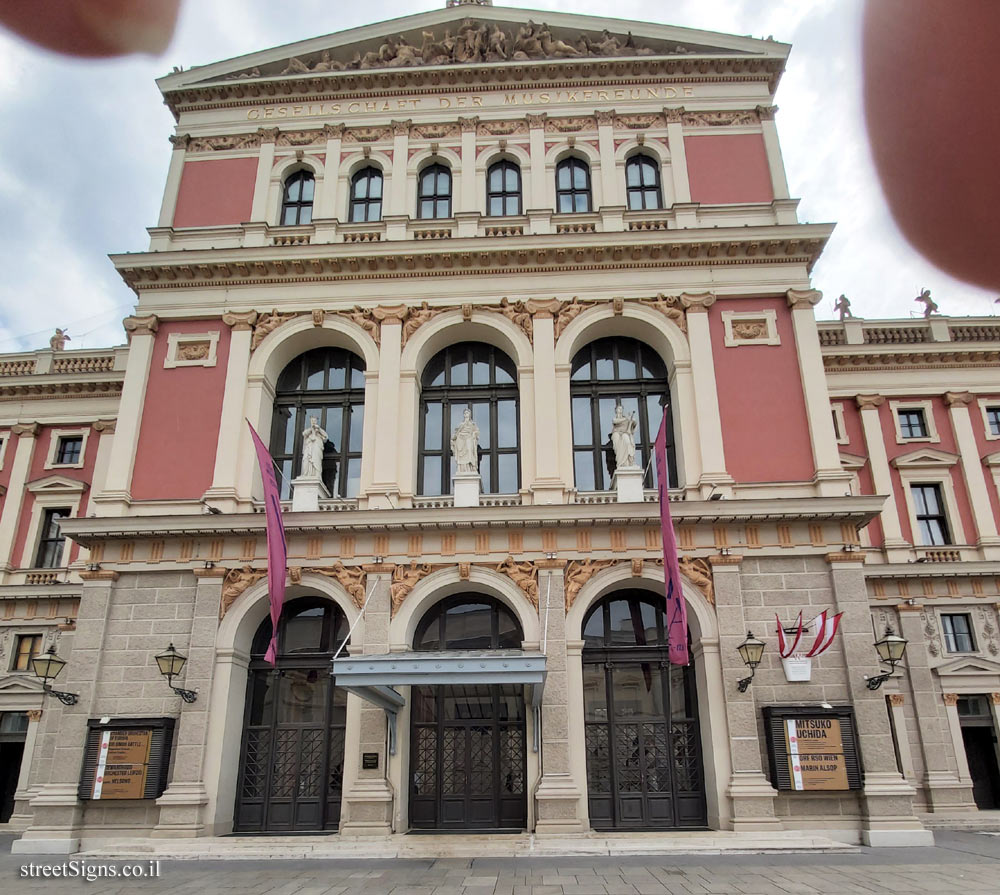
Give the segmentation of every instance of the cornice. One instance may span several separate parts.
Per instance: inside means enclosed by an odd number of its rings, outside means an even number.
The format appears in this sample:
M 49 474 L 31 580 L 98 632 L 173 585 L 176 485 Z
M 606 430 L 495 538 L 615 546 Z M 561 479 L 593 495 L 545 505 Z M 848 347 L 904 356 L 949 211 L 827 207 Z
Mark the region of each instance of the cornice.
M 651 269 L 784 263 L 805 264 L 810 270 L 833 230 L 829 225 L 783 225 L 752 228 L 689 229 L 647 232 L 637 231 L 511 236 L 498 241 L 481 237 L 360 243 L 339 243 L 135 253 L 110 256 L 121 277 L 134 291 L 191 287 L 252 285 L 448 276 L 507 276 L 517 273 Z
M 828 353 L 824 348 L 823 359 L 826 373 L 849 372 L 884 371 L 912 369 L 940 369 L 996 367 L 1000 362 L 1000 348 L 970 350 L 967 344 L 957 343 L 933 343 L 924 350 L 908 346 L 901 350 L 883 349 L 846 351 L 839 347 L 838 353 Z
M 41 383 L 23 382 L 16 384 L 0 384 L 0 402 L 4 401 L 30 399 L 35 400 L 57 399 L 67 397 L 86 396 L 96 398 L 108 397 L 113 398 L 120 397 L 124 376 L 124 370 L 120 379 L 103 381 L 70 381 Z
M 524 528 L 528 526 L 584 527 L 607 525 L 618 527 L 660 525 L 659 506 L 653 502 L 639 505 L 537 505 L 506 507 L 502 518 L 498 518 L 494 507 L 433 509 L 367 510 L 334 513 L 320 512 L 286 514 L 285 521 L 286 532 L 354 531 L 383 533 L 432 530 Z M 824 521 L 867 523 L 881 511 L 885 498 L 879 495 L 846 497 L 749 499 L 722 501 L 680 501 L 671 503 L 672 516 L 678 523 L 743 524 L 749 521 L 771 522 Z M 62 527 L 70 537 L 86 546 L 103 539 L 157 537 L 166 535 L 203 536 L 249 535 L 263 533 L 266 521 L 263 513 L 206 515 L 195 513 L 189 515 L 74 518 L 65 520 Z

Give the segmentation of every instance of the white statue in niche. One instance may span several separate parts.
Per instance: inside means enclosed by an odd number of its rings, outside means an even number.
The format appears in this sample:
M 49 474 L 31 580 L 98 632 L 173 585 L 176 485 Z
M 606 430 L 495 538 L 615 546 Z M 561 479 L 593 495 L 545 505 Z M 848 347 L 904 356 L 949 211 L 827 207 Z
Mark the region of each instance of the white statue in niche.
M 634 411 L 626 417 L 621 403 L 616 403 L 610 436 L 614 452 L 617 469 L 635 468 L 635 452 L 634 433 L 637 427 Z
M 303 431 L 303 444 L 300 468 L 300 476 L 304 478 L 311 478 L 320 479 L 322 475 L 322 468 L 324 448 L 328 438 L 327 433 L 319 426 L 317 417 L 311 416 L 309 427 Z
M 478 473 L 479 426 L 472 420 L 471 410 L 467 408 L 463 414 L 463 420 L 454 430 L 451 439 L 451 451 L 457 465 L 457 474 Z

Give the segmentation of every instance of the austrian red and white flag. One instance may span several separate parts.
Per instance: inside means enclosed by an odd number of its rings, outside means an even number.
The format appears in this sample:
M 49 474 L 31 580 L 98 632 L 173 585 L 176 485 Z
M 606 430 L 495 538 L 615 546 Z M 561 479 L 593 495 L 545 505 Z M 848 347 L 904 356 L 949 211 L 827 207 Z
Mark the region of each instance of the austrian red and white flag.
M 274 462 L 268 450 L 248 420 L 263 483 L 268 557 L 268 583 L 272 634 L 264 659 L 273 666 L 276 660 L 278 623 L 281 615 L 284 599 L 287 568 L 287 549 L 281 511 L 280 492 L 275 474 Z
M 676 539 L 669 506 L 669 473 L 666 452 L 667 408 L 664 408 L 664 415 L 654 443 L 654 454 L 660 510 L 666 593 L 666 619 L 670 664 L 687 665 L 689 661 L 686 603 L 683 596 Z

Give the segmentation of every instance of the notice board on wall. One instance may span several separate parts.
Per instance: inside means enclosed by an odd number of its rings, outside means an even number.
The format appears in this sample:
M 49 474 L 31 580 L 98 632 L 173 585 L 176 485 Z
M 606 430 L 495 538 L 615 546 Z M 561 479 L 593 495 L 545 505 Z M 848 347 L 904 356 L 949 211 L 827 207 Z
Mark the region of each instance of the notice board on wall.
M 772 783 L 778 790 L 799 791 L 843 791 L 861 788 L 861 768 L 853 712 L 850 707 L 823 708 L 804 706 L 770 706 L 763 709 Z
M 78 795 L 84 800 L 146 799 L 157 798 L 166 789 L 175 718 L 117 718 L 113 719 L 90 719 Z

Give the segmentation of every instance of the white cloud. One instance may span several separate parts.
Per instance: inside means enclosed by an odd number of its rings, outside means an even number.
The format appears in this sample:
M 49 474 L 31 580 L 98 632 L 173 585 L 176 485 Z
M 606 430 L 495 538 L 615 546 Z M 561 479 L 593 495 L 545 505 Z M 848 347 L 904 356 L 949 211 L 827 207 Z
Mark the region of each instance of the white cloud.
M 0 256 L 6 276 L 0 290 L 0 352 L 45 345 L 52 326 L 71 324 L 73 333 L 91 345 L 123 341 L 119 321 L 134 299 L 105 256 L 109 252 L 144 250 L 147 243 L 145 228 L 155 223 L 168 161 L 173 122 L 153 82 L 174 65 L 198 65 L 322 34 L 440 7 L 444 0 L 331 5 L 327 0 L 299 0 L 293 11 L 263 0 L 220 0 L 214 3 L 187 2 L 173 43 L 162 59 L 135 58 L 113 61 L 70 60 L 34 49 L 0 34 L 0 117 L 8 138 L 0 143 Z M 653 8 L 636 0 L 618 0 L 612 11 L 617 18 L 661 21 L 699 29 L 774 38 L 794 45 L 778 94 L 778 124 L 792 194 L 801 197 L 801 219 L 838 222 L 837 229 L 814 272 L 814 283 L 828 295 L 821 308 L 829 313 L 836 295 L 847 292 L 858 312 L 870 316 L 906 316 L 917 307 L 911 301 L 921 286 L 930 287 L 945 314 L 993 314 L 992 295 L 941 274 L 906 245 L 891 222 L 868 157 L 860 106 L 858 43 L 859 0 L 776 0 L 765 5 L 753 0 L 683 0 Z M 594 0 L 532 0 L 531 7 L 607 16 L 608 5 Z

